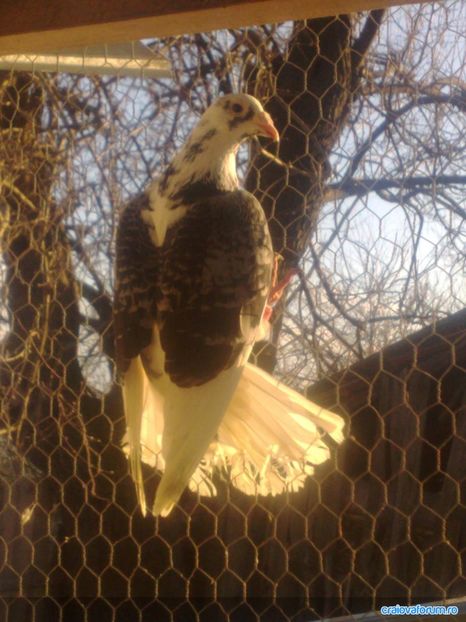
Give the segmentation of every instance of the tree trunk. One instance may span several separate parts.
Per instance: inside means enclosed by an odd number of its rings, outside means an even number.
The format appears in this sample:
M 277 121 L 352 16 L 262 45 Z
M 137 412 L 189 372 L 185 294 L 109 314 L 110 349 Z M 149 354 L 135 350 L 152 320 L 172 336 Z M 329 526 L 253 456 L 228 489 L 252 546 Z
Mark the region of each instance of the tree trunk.
M 305 250 L 323 204 L 327 180 L 332 172 L 329 163 L 330 154 L 346 123 L 350 105 L 359 85 L 361 62 L 378 29 L 384 11 L 374 11 L 369 15 L 358 39 L 354 35 L 353 16 L 345 15 L 311 20 L 296 23 L 285 52 L 272 58 L 268 72 L 264 72 L 262 67 L 252 69 L 248 79 L 248 91 L 268 100 L 265 107 L 274 120 L 281 137 L 276 160 L 267 157 L 258 148 L 252 158 L 245 185 L 260 201 L 268 218 L 275 251 L 283 257 L 279 275 L 283 275 L 288 268 L 297 266 Z M 272 372 L 276 363 L 276 345 L 281 324 L 280 313 L 276 313 L 272 344 L 264 347 L 262 343 L 256 350 L 259 365 Z

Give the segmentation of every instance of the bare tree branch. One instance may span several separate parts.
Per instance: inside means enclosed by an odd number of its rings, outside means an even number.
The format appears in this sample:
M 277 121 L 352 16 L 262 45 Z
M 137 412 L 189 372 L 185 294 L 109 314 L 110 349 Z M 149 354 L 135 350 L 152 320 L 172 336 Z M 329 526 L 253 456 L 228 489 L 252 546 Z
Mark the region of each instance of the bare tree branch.
M 373 179 L 367 178 L 353 179 L 349 179 L 340 183 L 328 184 L 326 192 L 324 196 L 326 201 L 331 201 L 356 196 L 362 197 L 371 192 L 380 192 L 384 190 L 398 189 L 403 190 L 416 190 L 424 192 L 427 188 L 434 192 L 437 186 L 462 186 L 466 185 L 466 175 L 437 175 L 439 176 L 425 177 L 418 176 L 412 177 L 405 177 L 398 179 Z M 466 210 L 463 210 L 460 206 L 456 206 L 455 210 L 461 217 L 466 218 Z

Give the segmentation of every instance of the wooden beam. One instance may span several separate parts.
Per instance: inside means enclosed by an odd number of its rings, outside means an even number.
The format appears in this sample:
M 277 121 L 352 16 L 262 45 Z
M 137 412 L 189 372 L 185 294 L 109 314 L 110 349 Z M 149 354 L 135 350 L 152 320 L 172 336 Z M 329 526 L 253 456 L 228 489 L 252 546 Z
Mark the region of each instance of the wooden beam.
M 0 26 L 0 54 L 48 51 L 77 46 L 83 46 L 206 31 L 230 27 L 234 28 L 249 25 L 325 16 L 371 9 L 400 4 L 399 0 L 130 0 L 2 0 Z

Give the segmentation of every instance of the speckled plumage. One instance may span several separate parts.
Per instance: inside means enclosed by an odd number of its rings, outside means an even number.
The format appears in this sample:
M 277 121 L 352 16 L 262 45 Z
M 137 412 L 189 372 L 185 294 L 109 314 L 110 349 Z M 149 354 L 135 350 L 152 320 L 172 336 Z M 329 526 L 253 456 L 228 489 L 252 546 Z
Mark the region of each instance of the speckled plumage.
M 147 224 L 142 220 L 142 211 L 149 208 L 148 194 L 142 193 L 129 202 L 121 217 L 117 234 L 116 287 L 114 306 L 114 325 L 117 365 L 119 372 L 123 374 L 128 368 L 131 359 L 139 355 L 151 342 L 153 325 L 157 320 L 157 303 L 160 298 L 159 287 L 159 251 L 152 242 Z
M 244 349 L 252 345 L 261 319 L 270 286 L 273 255 L 267 223 L 260 205 L 249 193 L 241 190 L 210 196 L 192 205 L 185 217 L 178 221 L 167 233 L 162 253 L 160 285 L 164 300 L 164 307 L 160 314 L 160 339 L 166 357 L 164 366 L 172 381 L 184 387 L 202 384 L 214 378 L 222 371 L 237 363 Z
M 242 190 L 222 192 L 207 184 L 205 189 L 198 183 L 185 189 L 183 197 L 189 207 L 187 214 L 168 230 L 162 247 L 158 248 L 152 243 L 149 227 L 142 217 L 142 211 L 149 209 L 149 199 L 144 193 L 128 204 L 121 218 L 117 241 L 117 288 L 115 300 L 115 323 L 117 362 L 120 371 L 126 371 L 130 359 L 141 354 L 150 345 L 154 323 L 158 325 L 162 347 L 165 353 L 165 370 L 175 384 L 186 387 L 202 384 L 237 362 L 244 348 L 252 345 L 261 319 L 271 282 L 273 255 L 267 223 L 261 207 L 252 195 Z

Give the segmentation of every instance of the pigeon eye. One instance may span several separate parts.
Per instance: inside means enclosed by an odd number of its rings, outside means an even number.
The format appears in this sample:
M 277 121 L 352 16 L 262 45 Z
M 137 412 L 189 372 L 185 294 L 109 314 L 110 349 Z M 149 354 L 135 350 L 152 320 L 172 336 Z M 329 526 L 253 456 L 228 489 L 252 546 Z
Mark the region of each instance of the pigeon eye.
M 243 108 L 241 104 L 237 103 L 234 103 L 232 106 L 232 110 L 235 114 L 236 113 L 240 114 L 239 113 L 243 112 Z

